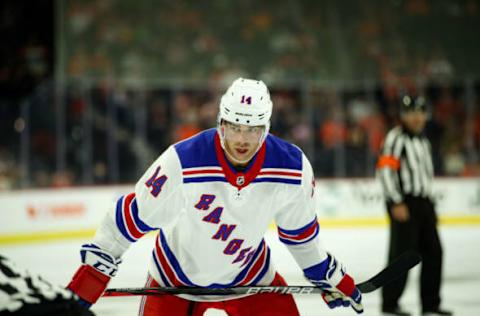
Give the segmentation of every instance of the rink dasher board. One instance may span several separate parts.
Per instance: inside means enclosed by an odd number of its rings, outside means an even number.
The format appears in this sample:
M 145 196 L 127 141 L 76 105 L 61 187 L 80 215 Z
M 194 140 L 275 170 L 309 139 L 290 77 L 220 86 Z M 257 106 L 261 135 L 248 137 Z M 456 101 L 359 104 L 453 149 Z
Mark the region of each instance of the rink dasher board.
M 0 244 L 14 244 L 91 237 L 107 211 L 112 209 L 118 197 L 133 191 L 134 185 L 109 186 L 9 191 L 0 193 L 0 222 L 9 224 L 0 226 Z M 316 190 L 318 217 L 322 228 L 335 227 L 380 227 L 386 225 L 385 206 L 380 185 L 375 179 L 322 179 L 316 181 Z M 434 195 L 441 224 L 454 225 L 480 225 L 480 178 L 439 178 L 434 181 Z M 271 224 L 271 230 L 276 228 Z

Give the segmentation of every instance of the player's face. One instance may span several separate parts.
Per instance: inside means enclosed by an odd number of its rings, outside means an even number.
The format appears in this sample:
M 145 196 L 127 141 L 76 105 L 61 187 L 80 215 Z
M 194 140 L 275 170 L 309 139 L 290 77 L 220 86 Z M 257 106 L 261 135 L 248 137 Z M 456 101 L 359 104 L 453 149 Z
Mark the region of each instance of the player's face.
M 423 111 L 408 111 L 402 115 L 402 119 L 405 125 L 410 131 L 414 133 L 418 133 L 422 132 L 424 128 L 426 123 L 427 117 L 426 113 Z
M 247 164 L 252 159 L 255 154 L 257 149 L 260 144 L 261 138 L 264 132 L 265 128 L 264 126 L 248 126 L 239 124 L 235 124 L 223 121 L 222 126 L 224 133 L 225 150 L 227 151 L 227 157 L 230 158 L 231 162 L 235 164 Z

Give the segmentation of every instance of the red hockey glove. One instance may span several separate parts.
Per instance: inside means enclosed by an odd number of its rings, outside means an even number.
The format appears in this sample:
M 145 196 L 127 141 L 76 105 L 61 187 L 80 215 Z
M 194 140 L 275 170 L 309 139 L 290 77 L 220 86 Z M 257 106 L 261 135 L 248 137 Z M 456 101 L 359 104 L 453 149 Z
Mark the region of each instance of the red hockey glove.
M 118 269 L 118 264 L 122 261 L 119 259 L 115 259 L 112 255 L 93 244 L 87 244 L 82 246 L 80 253 L 83 265 L 79 268 L 68 285 L 67 287 L 79 297 L 84 305 L 88 307 L 96 302 L 105 290 L 110 280 L 116 273 Z

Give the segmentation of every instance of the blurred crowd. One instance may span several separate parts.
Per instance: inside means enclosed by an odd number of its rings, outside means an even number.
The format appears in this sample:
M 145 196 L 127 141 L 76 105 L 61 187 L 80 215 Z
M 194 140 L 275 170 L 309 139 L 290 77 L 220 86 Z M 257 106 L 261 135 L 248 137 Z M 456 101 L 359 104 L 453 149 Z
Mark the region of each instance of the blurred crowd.
M 27 186 L 51 187 L 94 184 L 132 183 L 144 172 L 144 168 L 171 144 L 191 136 L 207 128 L 215 127 L 219 99 L 223 88 L 217 87 L 193 86 L 131 89 L 120 83 L 105 83 L 101 85 L 83 85 L 77 82 L 65 88 L 65 111 L 58 112 L 55 106 L 55 86 L 45 86 L 24 104 L 23 118 L 17 120 L 8 137 L 17 144 L 17 153 L 4 145 L 0 155 L 0 173 L 3 178 L 0 182 L 3 188 Z M 358 88 L 342 89 L 304 85 L 283 87 L 272 85 L 271 90 L 274 107 L 271 132 L 300 146 L 311 159 L 317 177 L 374 177 L 376 159 L 387 130 L 398 122 L 398 98 L 389 99 L 383 86 L 374 86 L 370 89 Z M 473 86 L 473 104 L 469 104 L 467 87 L 460 85 L 448 86 L 428 85 L 423 93 L 429 98 L 429 120 L 426 131 L 432 143 L 436 174 L 442 176 L 480 176 L 480 97 L 480 81 Z
M 56 2 L 43 0 L 30 4 L 10 0 L 1 3 L 0 35 L 10 44 L 0 47 L 0 189 L 120 183 L 130 183 L 136 180 L 150 162 L 169 145 L 215 125 L 219 98 L 225 87 L 238 75 L 263 79 L 271 89 L 274 106 L 272 133 L 298 144 L 311 159 L 317 177 L 370 177 L 374 175 L 377 156 L 387 129 L 398 123 L 398 101 L 403 93 L 421 93 L 428 97 L 430 117 L 426 132 L 432 141 L 436 174 L 443 176 L 480 176 L 480 58 L 480 44 L 476 40 L 480 26 L 480 4 L 474 0 L 449 1 L 409 0 L 346 2 L 304 0 L 295 2 L 243 1 L 232 3 L 211 0 L 208 6 L 193 0 L 169 1 L 91 0 Z
M 163 1 L 102 0 L 104 1 L 79 0 L 64 2 L 64 52 L 67 64 L 65 71 L 72 77 L 94 76 L 112 76 L 116 78 L 140 78 L 197 79 L 202 80 L 226 77 L 241 72 L 270 81 L 298 80 L 306 78 L 332 81 L 383 77 L 394 84 L 397 80 L 409 85 L 407 78 L 448 77 L 457 74 L 479 74 L 480 62 L 477 57 L 479 50 L 476 40 L 480 23 L 480 3 L 476 0 L 411 0 L 321 1 L 313 0 L 291 1 L 245 1 L 227 2 L 220 0 L 209 1 L 208 6 L 195 0 Z
M 0 48 L 0 190 L 16 187 L 20 185 L 21 166 L 19 161 L 20 145 L 19 133 L 24 129 L 24 122 L 21 118 L 20 104 L 33 93 L 42 82 L 51 79 L 53 66 L 53 38 L 54 8 L 53 1 L 36 1 L 32 2 L 22 1 L 6 0 L 0 2 L 0 37 L 2 41 Z

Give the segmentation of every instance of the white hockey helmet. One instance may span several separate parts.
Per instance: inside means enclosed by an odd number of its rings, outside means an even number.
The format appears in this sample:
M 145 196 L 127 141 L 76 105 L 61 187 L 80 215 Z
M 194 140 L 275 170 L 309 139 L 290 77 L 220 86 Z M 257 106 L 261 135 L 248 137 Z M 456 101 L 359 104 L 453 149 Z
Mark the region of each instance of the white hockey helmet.
M 239 78 L 232 83 L 232 84 L 221 98 L 218 118 L 218 122 L 220 125 L 222 119 L 232 123 L 253 126 L 264 126 L 268 127 L 272 112 L 272 103 L 267 86 L 261 81 L 249 79 Z

